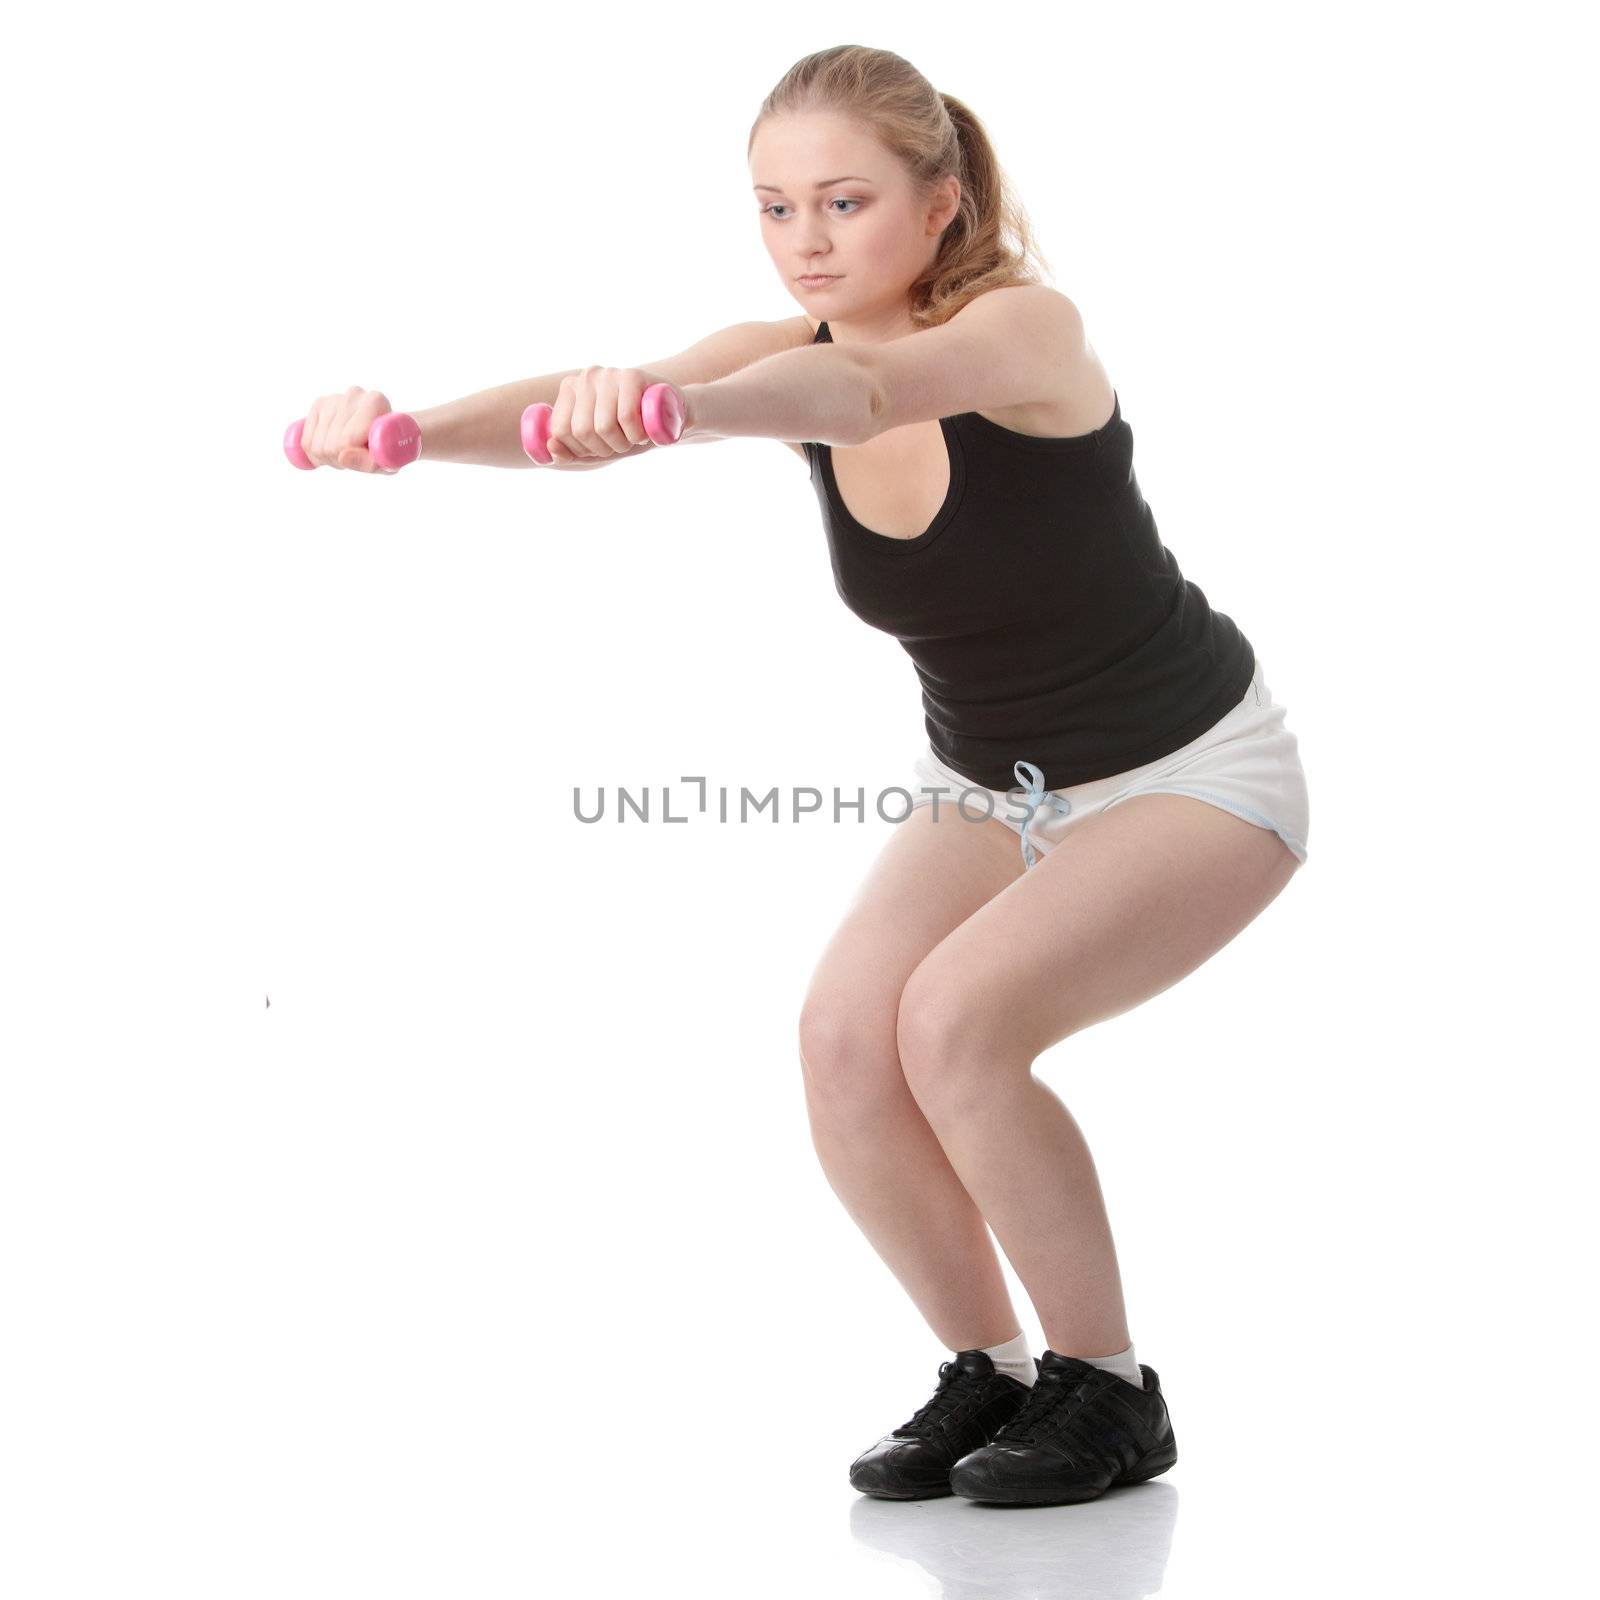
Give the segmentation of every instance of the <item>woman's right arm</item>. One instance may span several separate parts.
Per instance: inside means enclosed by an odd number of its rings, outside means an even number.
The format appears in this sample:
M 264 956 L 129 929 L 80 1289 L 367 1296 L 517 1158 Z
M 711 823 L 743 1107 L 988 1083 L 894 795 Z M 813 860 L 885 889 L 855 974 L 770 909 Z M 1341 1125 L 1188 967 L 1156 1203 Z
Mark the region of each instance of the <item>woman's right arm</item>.
M 526 406 L 539 402 L 555 405 L 563 378 L 584 369 L 578 368 L 504 384 L 435 407 L 412 412 L 422 435 L 424 460 L 516 468 L 533 466 L 521 445 L 520 421 Z M 687 385 L 716 381 L 771 355 L 809 343 L 813 334 L 804 316 L 770 321 L 746 321 L 721 329 L 674 356 L 639 365 L 682 390 Z

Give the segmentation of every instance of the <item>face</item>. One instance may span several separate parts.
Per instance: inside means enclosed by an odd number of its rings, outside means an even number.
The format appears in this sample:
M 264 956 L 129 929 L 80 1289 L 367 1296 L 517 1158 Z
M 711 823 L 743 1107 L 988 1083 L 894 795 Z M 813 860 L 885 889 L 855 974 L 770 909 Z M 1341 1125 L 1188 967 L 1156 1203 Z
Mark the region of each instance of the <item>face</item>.
M 789 292 L 810 317 L 862 339 L 892 338 L 913 330 L 908 309 L 909 288 L 935 258 L 941 233 L 956 213 L 960 184 L 953 176 L 944 180 L 927 204 L 918 205 L 903 167 L 868 131 L 837 113 L 816 112 L 768 118 L 760 127 L 751 146 L 750 167 L 763 241 Z M 800 280 L 806 274 L 825 274 L 830 281 L 811 286 Z

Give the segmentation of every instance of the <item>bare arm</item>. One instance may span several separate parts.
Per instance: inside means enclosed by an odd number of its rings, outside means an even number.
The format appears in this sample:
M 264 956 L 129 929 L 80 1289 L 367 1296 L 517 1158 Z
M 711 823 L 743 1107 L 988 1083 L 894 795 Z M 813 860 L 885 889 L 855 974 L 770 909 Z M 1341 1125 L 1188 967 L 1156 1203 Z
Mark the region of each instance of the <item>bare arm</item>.
M 427 409 L 412 411 L 422 435 L 424 459 L 503 467 L 527 467 L 533 465 L 520 444 L 520 418 L 528 405 L 538 402 L 553 404 L 568 370 L 505 384 Z
M 524 469 L 533 465 L 520 445 L 520 418 L 528 405 L 538 402 L 555 404 L 563 377 L 584 370 L 575 368 L 501 385 L 435 407 L 413 412 L 423 437 L 425 459 Z M 643 364 L 644 369 L 684 390 L 693 385 L 707 384 L 771 355 L 797 347 L 812 336 L 803 316 L 773 321 L 747 321 L 719 330 L 674 356 Z
M 803 346 L 772 355 L 728 376 L 684 388 L 688 416 L 684 437 L 769 437 L 785 441 L 805 440 L 845 447 L 863 443 L 875 435 L 883 397 L 868 352 L 836 343 Z

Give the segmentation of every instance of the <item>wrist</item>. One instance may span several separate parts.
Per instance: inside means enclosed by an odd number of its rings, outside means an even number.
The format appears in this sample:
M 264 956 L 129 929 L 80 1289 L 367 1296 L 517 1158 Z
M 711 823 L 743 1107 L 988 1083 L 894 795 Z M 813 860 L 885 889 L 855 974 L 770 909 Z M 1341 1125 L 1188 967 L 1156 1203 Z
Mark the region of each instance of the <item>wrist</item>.
M 424 458 L 450 459 L 450 450 L 455 441 L 455 426 L 450 404 L 445 404 L 410 412 L 416 421 L 422 438 L 422 453 Z
M 679 386 L 684 406 L 684 422 L 679 441 L 693 437 L 710 438 L 726 437 L 719 426 L 728 420 L 726 394 L 718 394 L 719 380 Z

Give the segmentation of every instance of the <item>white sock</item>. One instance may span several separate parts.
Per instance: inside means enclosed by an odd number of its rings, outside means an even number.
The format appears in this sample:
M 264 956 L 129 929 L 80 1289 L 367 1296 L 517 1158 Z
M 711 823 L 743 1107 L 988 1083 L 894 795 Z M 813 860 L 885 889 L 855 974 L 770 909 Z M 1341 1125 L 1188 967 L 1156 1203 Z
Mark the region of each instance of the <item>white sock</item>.
M 1135 1358 L 1134 1347 L 1131 1343 L 1126 1350 L 1108 1356 L 1079 1358 L 1095 1366 L 1113 1373 L 1140 1389 L 1144 1388 L 1143 1375 Z
M 1033 1357 L 1029 1353 L 1026 1333 L 1020 1334 L 1004 1344 L 986 1348 L 983 1352 L 989 1356 L 996 1370 L 1031 1386 L 1037 1377 L 1037 1371 Z

